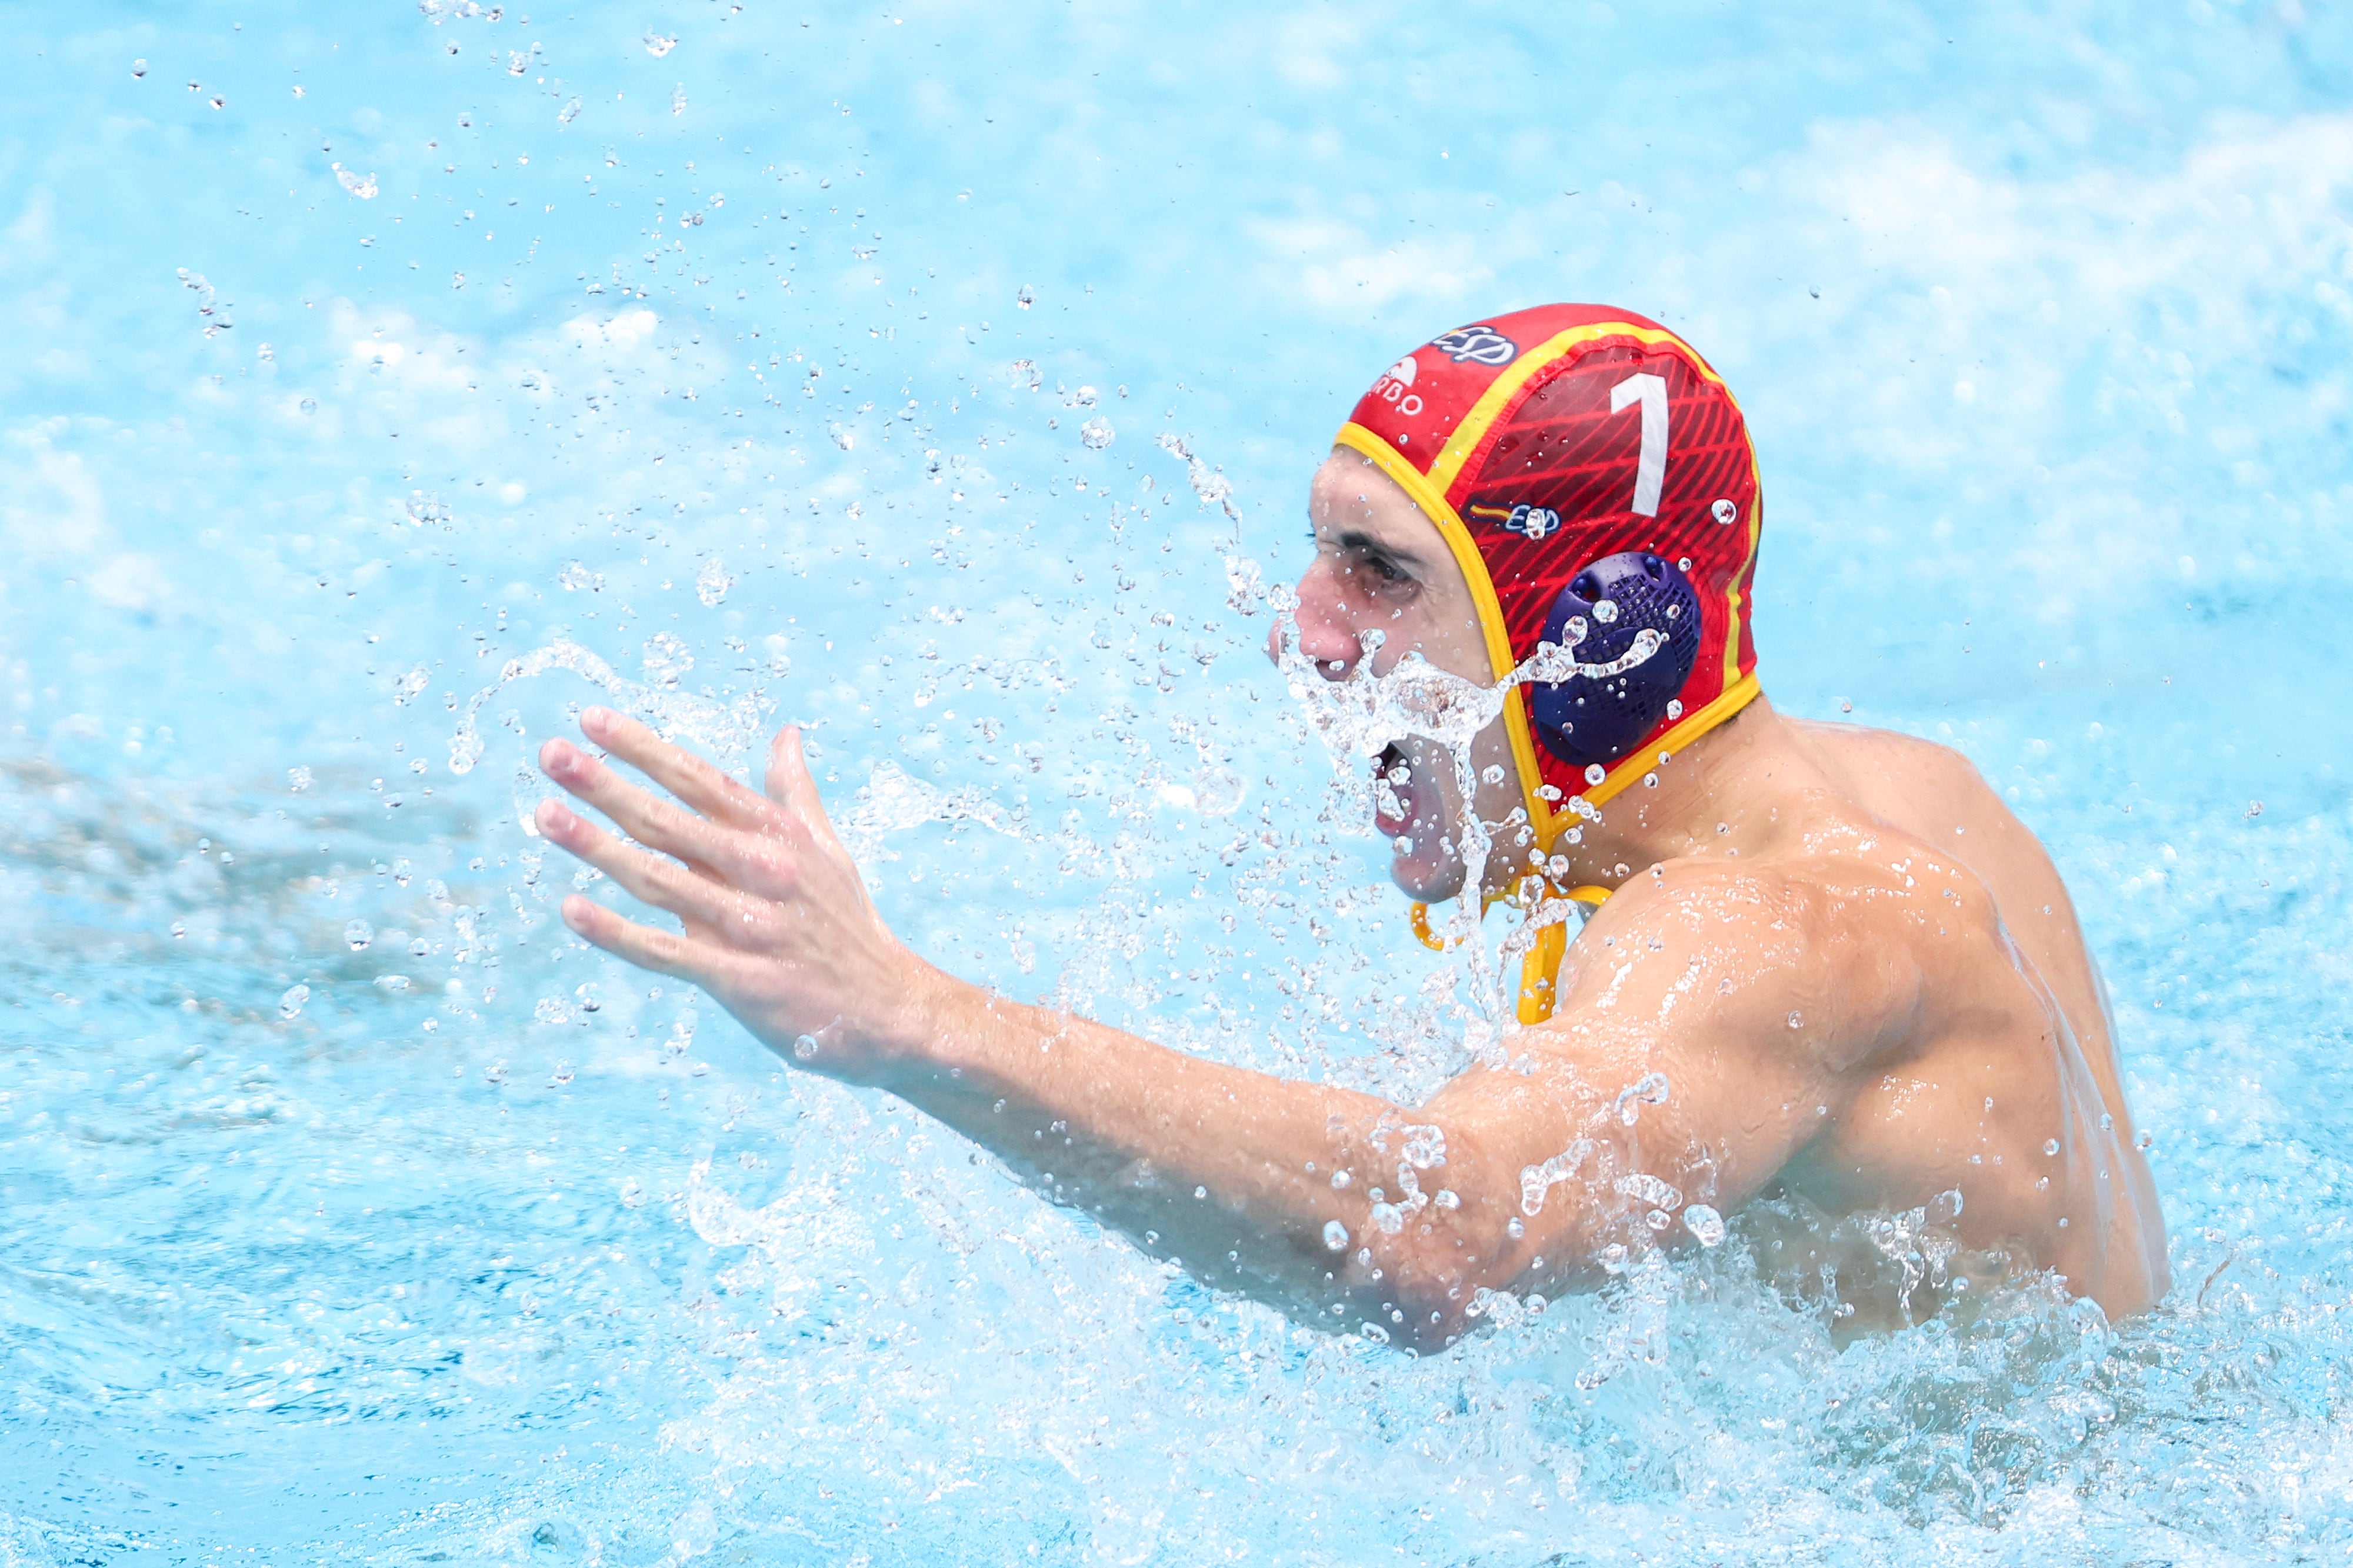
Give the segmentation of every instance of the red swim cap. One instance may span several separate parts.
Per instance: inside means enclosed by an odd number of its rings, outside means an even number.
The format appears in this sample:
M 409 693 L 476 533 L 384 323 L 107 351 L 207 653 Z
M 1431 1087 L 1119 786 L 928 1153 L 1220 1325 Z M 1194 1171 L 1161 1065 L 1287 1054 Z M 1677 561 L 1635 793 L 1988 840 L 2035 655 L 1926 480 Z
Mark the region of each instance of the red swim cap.
M 1526 310 L 1445 333 L 1396 363 L 1363 397 L 1335 439 L 1380 467 L 1440 529 L 1472 588 L 1497 679 L 1533 655 L 1562 612 L 1595 596 L 1587 569 L 1641 572 L 1698 614 L 1696 647 L 1683 620 L 1658 658 L 1692 660 L 1678 689 L 1659 688 L 1635 713 L 1636 743 L 1616 742 L 1608 763 L 1578 757 L 1561 733 L 1530 722 L 1530 697 L 1542 708 L 1551 691 L 1520 687 L 1508 694 L 1504 713 L 1538 845 L 1550 847 L 1568 796 L 1598 805 L 1742 709 L 1759 690 L 1746 613 L 1761 523 L 1756 461 L 1740 409 L 1715 371 L 1677 335 L 1630 311 L 1566 303 Z M 1649 670 L 1654 683 L 1672 665 Z

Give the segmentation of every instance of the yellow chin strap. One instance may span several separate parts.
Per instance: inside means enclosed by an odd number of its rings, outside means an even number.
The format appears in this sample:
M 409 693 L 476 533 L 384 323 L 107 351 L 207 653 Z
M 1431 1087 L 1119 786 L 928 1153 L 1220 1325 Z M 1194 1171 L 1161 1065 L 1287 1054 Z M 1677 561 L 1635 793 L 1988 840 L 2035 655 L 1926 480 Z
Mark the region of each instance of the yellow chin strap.
M 1537 929 L 1535 943 L 1524 957 L 1516 1017 L 1525 1026 L 1541 1025 L 1553 1016 L 1557 972 L 1565 955 L 1569 933 L 1565 922 L 1556 922 Z M 1535 884 L 1534 895 L 1525 898 L 1518 889 L 1484 896 L 1480 913 L 1500 901 L 1525 909 L 1531 917 L 1549 900 L 1565 899 L 1597 910 L 1610 895 L 1610 889 L 1595 885 L 1583 885 L 1564 890 L 1540 876 L 1523 879 L 1522 886 Z M 1410 909 L 1410 924 L 1418 939 L 1430 950 L 1442 952 L 1461 944 L 1466 938 L 1445 939 L 1436 934 L 1430 927 L 1427 902 L 1415 902 Z

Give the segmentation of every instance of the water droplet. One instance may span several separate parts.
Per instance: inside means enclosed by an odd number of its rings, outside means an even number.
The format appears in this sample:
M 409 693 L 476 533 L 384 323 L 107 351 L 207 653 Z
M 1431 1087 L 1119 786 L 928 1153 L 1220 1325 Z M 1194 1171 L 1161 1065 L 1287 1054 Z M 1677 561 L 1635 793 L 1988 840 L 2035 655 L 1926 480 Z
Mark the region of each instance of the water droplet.
M 1025 284 L 1017 291 L 1016 301 L 1018 308 L 1026 310 L 1031 307 L 1035 299 L 1035 293 L 1031 287 Z
M 1592 608 L 1592 614 L 1595 620 L 1603 624 L 1613 623 L 1618 616 L 1619 612 L 1614 601 L 1604 599 L 1595 603 Z
M 306 396 L 300 400 L 298 406 L 301 412 L 306 416 L 315 415 L 318 405 L 315 399 Z
M 373 984 L 379 989 L 389 994 L 405 994 L 410 987 L 411 983 L 407 976 L 395 973 L 378 976 Z
M 1353 1182 L 1353 1173 L 1349 1171 L 1344 1169 L 1335 1171 L 1330 1178 L 1330 1185 L 1334 1190 L 1346 1189 Z
M 307 984 L 297 984 L 283 993 L 280 1000 L 279 1008 L 282 1018 L 290 1020 L 301 1013 L 310 997 L 311 991 Z
M 796 1038 L 793 1047 L 795 1058 L 803 1060 L 812 1059 L 818 1053 L 819 1044 L 812 1035 L 803 1034 Z
M 645 1200 L 645 1190 L 642 1183 L 635 1177 L 624 1179 L 618 1190 L 619 1200 L 624 1207 L 636 1209 L 641 1206 Z
M 2047 1156 L 2055 1156 L 2059 1153 L 2061 1146 L 2060 1142 L 2055 1138 L 2046 1139 L 2042 1147 L 2043 1153 Z
M 1208 1195 L 1206 1186 L 1197 1185 L 1192 1195 L 1198 1200 L 1205 1200 Z
M 721 560 L 715 556 L 704 561 L 698 570 L 694 580 L 697 597 L 705 606 L 715 606 L 723 601 L 736 579 L 728 573 Z
M 1726 1236 L 1725 1223 L 1719 1212 L 1712 1206 L 1704 1204 L 1693 1204 L 1683 1210 L 1683 1218 L 1686 1230 L 1705 1247 L 1713 1247 L 1721 1244 Z
M 1612 1182 L 1612 1189 L 1620 1195 L 1630 1196 L 1650 1206 L 1662 1209 L 1681 1207 L 1683 1194 L 1672 1184 L 1652 1174 L 1637 1172 L 1617 1177 Z
M 1793 1030 L 1799 1029 L 1803 1026 L 1802 1016 L 1799 1012 L 1792 1010 L 1788 1016 L 1787 1022 L 1789 1028 Z
M 343 934 L 345 942 L 352 952 L 363 951 L 370 945 L 374 937 L 374 930 L 370 923 L 364 920 L 355 919 L 347 922 Z
M 2146 1130 L 2137 1135 L 2135 1142 L 2135 1148 L 2145 1152 L 2153 1146 L 2153 1134 Z
M 1671 699 L 1666 707 L 1666 715 L 1672 721 L 1681 719 L 1684 710 L 1684 706 L 1679 699 Z
M 683 676 L 694 668 L 694 660 L 685 643 L 673 633 L 663 631 L 657 633 L 643 645 L 641 668 L 647 683 L 667 689 L 676 689 Z
M 1081 427 L 1082 441 L 1090 449 L 1100 450 L 1111 445 L 1115 437 L 1113 427 L 1107 418 L 1099 416 L 1085 422 Z
M 1482 781 L 1490 785 L 1502 784 L 1505 777 L 1505 770 L 1499 764 L 1490 764 L 1481 774 Z
M 371 173 L 364 176 L 345 168 L 338 162 L 330 164 L 342 187 L 353 196 L 362 199 L 373 199 L 378 193 L 378 183 L 375 174 Z
M 676 47 L 678 40 L 675 36 L 666 36 L 649 29 L 643 37 L 642 43 L 648 54 L 656 58 L 666 57 Z
M 143 79 L 149 68 L 147 60 L 142 58 L 134 59 L 132 68 L 132 73 L 135 79 Z
M 1615 1108 L 1622 1124 L 1631 1126 L 1640 1119 L 1641 1106 L 1664 1104 L 1671 1098 L 1672 1089 L 1671 1081 L 1665 1073 L 1652 1071 L 1643 1075 L 1635 1082 L 1623 1088 L 1616 1098 Z
M 301 793 L 311 788 L 313 781 L 311 770 L 307 766 L 298 766 L 288 770 L 290 793 Z
M 1506 1229 L 1509 1236 L 1514 1239 L 1524 1238 L 1525 1233 L 1525 1226 L 1518 1216 L 1513 1216 L 1507 1222 Z
M 1345 1226 L 1336 1219 L 1326 1223 L 1323 1229 L 1324 1241 L 1328 1248 L 1336 1252 L 1345 1250 L 1349 1241 L 1349 1235 Z
M 682 82 L 674 88 L 670 100 L 670 108 L 673 115 L 682 115 L 687 106 L 688 100 Z
M 1587 766 L 1584 776 L 1588 785 L 1599 785 L 1606 781 L 1608 772 L 1600 763 L 1591 763 Z

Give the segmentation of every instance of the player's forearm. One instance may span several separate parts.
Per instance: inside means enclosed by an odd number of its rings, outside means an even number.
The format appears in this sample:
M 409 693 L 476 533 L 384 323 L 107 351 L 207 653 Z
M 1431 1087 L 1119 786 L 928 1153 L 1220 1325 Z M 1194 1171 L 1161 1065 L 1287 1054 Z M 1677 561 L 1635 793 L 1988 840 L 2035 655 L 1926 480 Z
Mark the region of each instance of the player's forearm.
M 1213 1285 L 1241 1290 L 1295 1313 L 1335 1323 L 1407 1322 L 1427 1335 L 1432 1310 L 1449 1324 L 1477 1284 L 1493 1282 L 1504 1237 L 1492 1201 L 1466 1205 L 1452 1188 L 1467 1175 L 1463 1130 L 1429 1129 L 1419 1116 L 1375 1097 L 1208 1062 L 1074 1016 L 1023 1005 L 942 977 L 909 1017 L 922 1037 L 886 1087 L 993 1151 L 1039 1188 L 1090 1212 Z

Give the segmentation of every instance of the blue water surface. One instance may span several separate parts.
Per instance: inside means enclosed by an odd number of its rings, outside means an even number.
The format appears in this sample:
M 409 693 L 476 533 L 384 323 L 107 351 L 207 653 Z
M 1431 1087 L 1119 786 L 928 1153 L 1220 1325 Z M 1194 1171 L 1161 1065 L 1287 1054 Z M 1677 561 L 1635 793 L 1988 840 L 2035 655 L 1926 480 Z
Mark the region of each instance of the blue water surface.
M 833 6 L 726 0 L 0 6 L 0 1563 L 1717 1563 L 2337 1562 L 2353 1554 L 2347 994 L 2353 542 L 2353 11 L 2324 0 L 2010 4 Z M 2118 1325 L 2054 1297 L 1850 1342 L 1761 1279 L 1743 1239 L 1416 1359 L 1221 1296 L 1019 1188 L 986 1155 L 888 1100 L 791 1075 L 707 1003 L 583 950 L 552 916 L 575 873 L 517 825 L 542 792 L 526 763 L 588 700 L 620 701 L 740 768 L 795 719 L 893 925 L 944 967 L 1229 1060 L 1418 1095 L 1458 1064 L 1464 982 L 1403 938 L 1403 910 L 1260 647 L 1268 618 L 1249 587 L 1302 562 L 1305 478 L 1367 379 L 1438 330 L 1554 298 L 1613 301 L 1684 331 L 1744 398 L 1768 498 L 1757 626 L 1767 689 L 1785 710 L 1886 725 L 1957 745 L 2053 848 L 2104 963 L 2173 1240 L 2174 1296 Z

